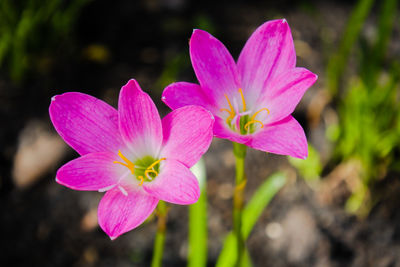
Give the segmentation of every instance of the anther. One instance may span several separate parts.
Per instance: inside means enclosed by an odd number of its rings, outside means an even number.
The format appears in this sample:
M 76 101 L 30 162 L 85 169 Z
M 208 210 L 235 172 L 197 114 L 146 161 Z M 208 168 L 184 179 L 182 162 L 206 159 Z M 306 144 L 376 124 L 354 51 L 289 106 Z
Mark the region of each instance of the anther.
M 238 90 L 241 96 L 241 97 L 243 104 L 243 112 L 246 111 L 246 104 L 244 96 L 241 88 L 238 89 Z
M 222 111 L 224 111 L 228 112 L 229 115 L 226 120 L 226 123 L 229 124 L 229 120 L 233 119 L 235 115 L 235 112 L 233 107 L 227 95 L 225 93 L 224 95 L 228 103 L 230 110 L 223 108 L 219 109 Z
M 226 98 L 231 111 L 231 113 L 235 114 L 234 113 L 234 109 L 227 95 L 225 94 L 224 93 L 225 98 Z
M 251 120 L 255 120 L 256 116 L 261 112 L 264 110 L 266 111 L 269 116 L 270 112 L 269 109 L 265 108 L 261 108 L 261 109 L 254 113 L 252 117 L 251 116 Z
M 134 173 L 135 165 L 128 159 L 122 154 L 120 150 L 118 150 L 118 154 L 120 157 L 125 163 L 117 161 L 113 161 L 113 163 L 121 164 L 122 165 L 126 167 L 130 170 L 133 175 Z

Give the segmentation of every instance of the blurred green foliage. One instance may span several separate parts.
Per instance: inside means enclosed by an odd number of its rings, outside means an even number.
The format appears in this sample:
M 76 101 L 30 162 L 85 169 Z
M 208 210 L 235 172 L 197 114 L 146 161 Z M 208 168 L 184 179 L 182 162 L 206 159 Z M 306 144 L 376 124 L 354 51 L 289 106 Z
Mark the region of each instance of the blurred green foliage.
M 21 82 L 27 70 L 38 68 L 42 64 L 40 56 L 56 45 L 68 39 L 70 33 L 74 23 L 77 19 L 78 14 L 84 5 L 85 5 L 91 0 L 73 0 L 69 1 L 63 0 L 30 0 L 24 1 L 2 0 L 0 2 L 0 68 L 5 69 L 14 82 Z
M 400 76 L 400 59 L 395 57 L 388 58 L 387 51 L 392 37 L 394 24 L 398 14 L 398 0 L 389 0 L 379 1 L 378 23 L 376 30 L 376 39 L 362 37 L 361 30 L 373 4 L 378 4 L 370 0 L 360 0 L 354 10 L 348 22 L 347 27 L 340 44 L 337 53 L 333 55 L 327 69 L 328 87 L 334 100 L 338 106 L 339 121 L 337 125 L 330 125 L 330 136 L 336 144 L 333 158 L 340 162 L 356 161 L 360 163 L 361 169 L 358 174 L 360 182 L 349 199 L 346 206 L 349 211 L 369 210 L 369 206 L 374 200 L 369 198 L 372 187 L 376 184 L 377 180 L 384 177 L 386 173 L 395 167 L 395 153 L 400 151 L 400 117 L 399 98 Z M 353 48 L 356 44 L 357 40 L 360 48 L 355 55 L 358 63 L 358 70 L 349 78 L 341 83 Z
M 374 0 L 360 0 L 354 9 L 348 22 L 339 47 L 338 52 L 333 55 L 330 60 L 327 67 L 327 85 L 332 94 L 336 94 L 338 89 L 339 82 L 342 75 L 346 70 L 347 61 L 353 47 L 358 38 L 364 23 L 372 7 Z
M 288 161 L 289 159 L 290 164 L 297 168 L 300 174 L 307 182 L 311 182 L 318 181 L 320 177 L 323 167 L 318 151 L 311 145 L 309 145 L 308 148 L 308 157 L 305 159 L 300 159 L 288 156 Z

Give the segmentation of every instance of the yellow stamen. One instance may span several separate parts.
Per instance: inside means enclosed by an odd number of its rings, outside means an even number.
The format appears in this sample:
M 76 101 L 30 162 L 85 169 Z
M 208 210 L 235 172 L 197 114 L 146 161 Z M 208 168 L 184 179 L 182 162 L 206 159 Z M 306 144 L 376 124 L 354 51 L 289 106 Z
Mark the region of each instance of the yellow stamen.
M 166 158 L 162 158 L 158 160 L 151 164 L 147 169 L 151 169 L 156 165 L 162 161 L 167 159 Z
M 145 177 L 151 180 L 153 180 L 158 174 L 158 173 L 155 169 L 154 171 L 154 166 L 160 163 L 161 161 L 166 160 L 166 158 L 162 158 L 154 162 L 148 167 L 146 169 L 144 173 Z M 148 174 L 151 173 L 156 174 L 154 175 L 156 176 L 152 177 Z M 140 183 L 143 184 L 143 183 L 144 182 Z
M 146 177 L 147 178 L 151 180 L 155 178 L 158 174 L 158 172 L 153 169 L 146 169 L 146 172 L 145 170 L 144 174 Z M 156 175 L 153 177 L 149 176 L 149 173 L 153 173 Z
M 225 94 L 224 93 L 225 98 L 226 98 L 231 111 L 230 114 L 232 114 L 230 115 L 235 114 L 235 113 L 234 109 L 227 95 Z
M 144 182 L 144 177 L 142 176 L 137 177 L 141 180 L 141 181 L 139 185 L 140 186 L 142 186 Z
M 227 95 L 228 94 L 224 94 L 229 106 L 229 109 L 223 108 L 219 109 L 222 111 L 226 111 L 230 115 L 226 118 L 226 122 L 229 126 L 231 123 L 232 119 L 234 119 L 236 115 L 236 112 L 239 112 L 239 118 L 240 120 L 240 116 L 245 116 L 238 111 L 239 110 L 235 110 L 232 104 Z M 266 111 L 269 115 L 270 113 L 269 109 L 265 108 L 261 108 L 261 109 L 254 113 L 250 119 L 244 126 L 244 130 L 248 131 L 249 126 L 252 124 L 259 123 L 261 126 L 262 129 L 264 126 L 263 122 L 259 120 L 256 120 L 257 115 L 261 112 Z M 242 102 L 243 106 L 243 110 L 240 112 L 246 112 L 247 108 L 246 102 L 245 99 L 242 88 L 239 88 L 238 91 L 241 97 Z M 236 109 L 240 108 L 235 106 Z M 236 101 L 234 105 L 237 105 Z
M 162 158 L 154 162 L 149 166 L 146 169 L 144 173 L 144 176 L 140 175 L 136 177 L 139 179 L 140 179 L 139 187 L 140 186 L 144 184 L 145 178 L 152 180 L 158 175 L 158 173 L 154 168 L 155 166 L 161 162 L 161 161 L 166 160 L 166 158 Z M 118 154 L 124 162 L 114 161 L 113 163 L 121 164 L 122 165 L 128 168 L 134 176 L 135 166 L 129 159 L 124 156 L 120 150 L 118 150 Z M 150 176 L 150 172 L 156 175 L 154 177 Z M 139 169 L 145 169 L 142 167 L 138 166 Z
M 117 161 L 112 162 L 115 163 L 120 164 L 126 167 L 130 170 L 133 175 L 134 173 L 135 165 L 128 159 L 122 154 L 120 150 L 118 150 L 118 154 L 120 157 L 125 163 Z
M 229 110 L 224 108 L 219 109 L 222 111 L 224 111 L 228 112 L 230 116 L 234 116 L 234 114 L 231 114 L 233 113 Z
M 229 120 L 234 118 L 235 114 L 234 116 L 234 113 L 233 113 L 227 109 L 223 108 L 219 110 L 224 111 L 225 111 L 229 113 L 229 115 L 226 120 L 226 123 L 229 124 Z
M 249 125 L 256 123 L 259 123 L 261 126 L 262 129 L 264 126 L 264 125 L 261 121 L 257 120 L 252 120 L 248 122 L 244 125 L 244 128 L 247 132 Z
M 269 109 L 265 108 L 261 108 L 261 109 L 254 113 L 252 117 L 251 116 L 251 120 L 255 120 L 255 118 L 260 112 L 264 110 L 267 111 L 267 112 L 269 116 L 270 112 Z
M 243 112 L 246 111 L 246 104 L 244 96 L 241 88 L 238 89 L 238 90 L 241 96 L 243 104 Z
M 223 108 L 222 107 L 221 111 L 225 111 L 229 113 L 229 115 L 226 119 L 226 123 L 229 124 L 229 120 L 233 119 L 235 115 L 235 113 L 231 104 L 229 100 L 229 99 L 226 94 L 224 94 L 226 98 L 231 109 L 232 110 L 230 110 Z

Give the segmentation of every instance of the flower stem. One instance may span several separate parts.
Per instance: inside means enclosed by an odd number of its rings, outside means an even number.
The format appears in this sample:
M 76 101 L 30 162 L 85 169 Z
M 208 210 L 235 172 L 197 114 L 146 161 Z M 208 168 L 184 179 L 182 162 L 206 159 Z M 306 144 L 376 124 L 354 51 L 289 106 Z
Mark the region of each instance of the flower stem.
M 247 180 L 244 169 L 245 163 L 246 150 L 247 146 L 233 142 L 233 149 L 236 161 L 236 185 L 234 190 L 233 201 L 233 226 L 234 234 L 236 238 L 237 242 L 237 259 L 236 266 L 242 266 L 242 262 L 244 257 L 245 249 L 245 241 L 242 232 L 242 215 L 244 204 L 244 191 L 246 186 Z
M 160 267 L 162 264 L 162 260 L 164 248 L 166 231 L 167 215 L 168 211 L 168 207 L 166 203 L 162 201 L 160 201 L 157 207 L 156 212 L 158 218 L 157 227 L 157 231 L 154 244 L 152 260 L 151 266 L 154 267 Z
M 187 267 L 203 267 L 207 266 L 207 241 L 208 237 L 207 228 L 207 210 L 206 173 L 206 169 L 204 159 L 200 159 L 190 170 L 194 173 L 198 180 L 201 192 L 199 200 L 196 203 L 189 206 L 189 236 L 188 259 Z

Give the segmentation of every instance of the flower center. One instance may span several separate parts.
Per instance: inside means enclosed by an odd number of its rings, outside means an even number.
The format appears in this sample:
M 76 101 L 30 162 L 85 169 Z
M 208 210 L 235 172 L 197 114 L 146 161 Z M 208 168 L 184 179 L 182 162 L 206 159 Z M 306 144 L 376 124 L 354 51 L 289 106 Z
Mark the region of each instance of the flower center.
M 262 111 L 266 111 L 268 115 L 270 113 L 269 109 L 265 108 L 261 108 L 250 116 L 252 110 L 246 110 L 247 108 L 246 102 L 241 88 L 239 88 L 238 91 L 240 95 L 242 102 L 242 110 L 241 112 L 237 102 L 236 98 L 233 98 L 233 104 L 225 93 L 224 95 L 228 103 L 229 109 L 223 108 L 219 109 L 222 111 L 226 111 L 229 115 L 226 119 L 226 122 L 231 129 L 244 135 L 253 133 L 259 128 L 264 128 L 264 123 L 256 118 Z
M 142 158 L 136 160 L 134 163 L 127 158 L 122 154 L 120 150 L 118 152 L 119 157 L 121 158 L 123 162 L 117 161 L 112 162 L 114 163 L 121 164 L 129 169 L 136 179 L 140 181 L 140 187 L 145 181 L 149 182 L 153 180 L 158 176 L 159 172 L 160 162 L 167 159 L 163 158 L 157 160 L 150 156 L 146 156 Z

